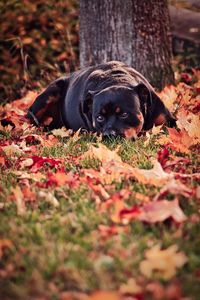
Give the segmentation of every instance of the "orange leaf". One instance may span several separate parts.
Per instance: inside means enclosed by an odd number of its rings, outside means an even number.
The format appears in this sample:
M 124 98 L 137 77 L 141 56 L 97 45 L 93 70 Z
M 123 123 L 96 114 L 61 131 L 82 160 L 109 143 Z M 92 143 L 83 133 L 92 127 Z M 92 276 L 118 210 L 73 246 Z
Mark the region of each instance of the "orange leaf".
M 184 129 L 179 132 L 176 129 L 172 128 L 168 128 L 169 136 L 169 140 L 171 143 L 171 148 L 172 148 L 177 151 L 185 153 L 189 153 L 189 147 L 195 144 L 194 139 L 190 137 L 186 131 Z
M 120 296 L 118 292 L 112 291 L 97 291 L 90 295 L 90 296 L 88 300 L 120 300 Z
M 170 86 L 167 86 L 158 94 L 159 96 L 162 100 L 166 106 L 170 111 L 174 108 L 173 107 L 178 95 L 177 94 L 176 87 L 172 85 L 168 85 Z
M 177 117 L 178 116 L 177 124 L 180 129 L 183 130 L 187 131 L 188 135 L 192 138 L 193 138 L 193 144 L 200 142 L 200 116 L 187 111 L 184 109 L 179 110 Z

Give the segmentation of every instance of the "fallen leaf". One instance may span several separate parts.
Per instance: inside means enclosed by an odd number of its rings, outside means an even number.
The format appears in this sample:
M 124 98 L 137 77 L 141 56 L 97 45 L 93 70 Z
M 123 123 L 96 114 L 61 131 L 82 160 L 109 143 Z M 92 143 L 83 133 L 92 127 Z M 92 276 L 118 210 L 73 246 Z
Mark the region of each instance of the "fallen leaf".
M 185 185 L 179 181 L 174 179 L 172 179 L 164 186 L 163 187 L 160 191 L 154 198 L 153 200 L 156 201 L 162 197 L 169 193 L 172 193 L 174 195 L 181 195 L 185 197 L 190 197 L 192 194 L 193 193 L 192 190 Z
M 200 141 L 200 115 L 194 114 L 185 110 L 186 109 L 183 109 L 179 110 L 177 115 L 178 117 L 177 123 L 178 127 L 182 130 L 183 129 L 187 132 L 190 137 L 193 138 L 193 144 L 199 143 Z
M 174 103 L 176 102 L 178 94 L 177 93 L 176 87 L 172 85 L 168 85 L 170 86 L 166 86 L 159 94 L 158 92 L 158 95 L 162 100 L 166 106 L 170 111 L 172 111 L 174 107 Z
M 16 187 L 12 189 L 12 191 L 15 197 L 16 202 L 17 210 L 18 215 L 22 215 L 25 214 L 26 210 L 24 199 L 24 198 L 21 188 L 18 186 L 16 186 Z
M 32 158 L 29 158 L 22 160 L 20 163 L 21 168 L 24 168 L 32 166 L 34 162 Z
M 11 241 L 7 239 L 0 239 L 0 260 L 3 256 L 3 252 L 4 254 L 5 249 L 9 249 L 13 247 L 13 245 L 12 241 Z
M 17 145 L 13 143 L 12 144 L 8 146 L 4 146 L 0 148 L 5 152 L 7 156 L 11 156 L 16 153 L 17 154 L 22 154 L 23 152 L 18 145 Z
M 72 131 L 70 130 L 68 130 L 64 127 L 61 128 L 52 130 L 51 132 L 52 132 L 54 136 L 58 136 L 62 138 L 66 137 L 70 137 L 72 135 Z
M 64 291 L 62 292 L 61 292 L 59 296 L 60 296 L 59 299 L 60 300 L 90 300 L 90 296 L 86 294 L 80 292 L 70 291 Z
M 188 135 L 188 134 L 184 129 L 179 132 L 174 128 L 168 128 L 169 136 L 169 141 L 171 148 L 177 151 L 185 153 L 189 153 L 189 149 L 192 145 L 196 144 L 196 141 Z
M 43 168 L 43 165 L 47 163 L 48 164 L 52 167 L 57 167 L 61 162 L 61 160 L 59 159 L 51 158 L 36 156 L 32 156 L 31 158 L 33 162 L 33 163 L 34 164 L 30 165 L 30 170 L 33 172 L 37 172 L 42 166 Z
M 57 208 L 58 206 L 59 208 L 59 203 L 55 196 L 54 197 L 53 193 L 49 192 L 39 191 L 38 196 L 42 198 L 48 203 Z
M 119 289 L 120 293 L 123 294 L 138 294 L 142 292 L 142 288 L 139 286 L 134 278 L 129 278 L 127 282 L 127 283 L 121 285 Z
M 152 298 L 152 299 L 157 300 L 161 300 L 165 299 L 165 289 L 163 285 L 159 282 L 152 282 L 148 284 L 147 283 L 146 290 L 147 291 L 151 294 Z
M 135 168 L 132 170 L 133 174 L 133 175 L 138 181 L 143 183 L 146 184 L 151 184 L 155 186 L 161 186 L 166 183 L 174 177 L 172 173 L 166 173 L 163 169 L 161 165 L 157 160 L 153 160 L 152 162 L 153 164 L 153 168 L 149 170 Z
M 138 220 L 143 221 L 150 223 L 162 222 L 171 217 L 173 220 L 179 223 L 184 222 L 187 218 L 179 206 L 178 200 L 176 199 L 172 201 L 165 200 L 154 202 L 149 203 L 143 206 L 141 209 L 140 213 L 137 218 Z
M 28 173 L 24 171 L 13 171 L 13 175 L 14 174 L 20 178 L 21 179 L 29 179 L 34 181 L 39 182 L 43 179 L 47 178 L 46 177 L 45 175 L 39 172 L 35 173 Z
M 178 248 L 177 245 L 173 245 L 166 249 L 161 250 L 161 249 L 160 245 L 155 245 L 155 246 L 145 252 L 145 255 L 146 259 L 141 262 L 140 265 L 140 272 L 145 276 L 149 278 L 153 276 L 154 272 L 157 272 L 162 279 L 168 280 L 177 274 L 176 273 L 177 268 L 181 268 L 187 261 L 187 259 L 186 255 L 182 252 L 178 252 Z
M 114 202 L 111 202 L 109 206 L 107 204 L 107 209 L 111 204 L 113 207 L 113 211 L 110 216 L 111 220 L 115 223 L 119 223 L 128 224 L 132 220 L 137 220 L 149 223 L 153 223 L 162 222 L 169 218 L 171 218 L 178 223 L 184 222 L 187 218 L 179 206 L 177 198 L 173 201 L 164 200 L 155 202 L 150 202 L 141 206 L 135 205 L 131 207 L 127 207 L 127 205 L 122 200 L 118 200 Z M 104 206 L 105 208 L 105 203 Z
M 112 291 L 96 291 L 90 295 L 89 300 L 120 300 L 120 294 L 118 292 Z
M 62 186 L 66 184 L 70 187 L 73 188 L 77 188 L 79 185 L 79 176 L 71 172 L 66 173 L 62 171 L 57 171 L 56 173 L 52 173 L 48 174 L 48 178 L 47 187 L 49 186 L 53 186 L 51 185 L 54 184 L 58 186 Z
M 118 149 L 113 151 L 109 150 L 106 146 L 102 144 L 98 144 L 98 148 L 91 145 L 89 149 L 85 154 L 84 152 L 83 158 L 88 157 L 94 157 L 98 158 L 101 162 L 106 163 L 111 162 L 109 161 L 122 162 L 121 158 L 117 153 Z

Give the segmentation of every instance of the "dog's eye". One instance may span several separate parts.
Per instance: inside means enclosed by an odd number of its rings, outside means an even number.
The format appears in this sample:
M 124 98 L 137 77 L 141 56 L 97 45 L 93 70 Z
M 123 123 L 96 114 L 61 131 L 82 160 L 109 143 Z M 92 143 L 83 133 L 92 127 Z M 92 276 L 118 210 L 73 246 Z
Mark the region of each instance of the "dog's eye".
M 103 122 L 105 119 L 105 117 L 101 115 L 98 115 L 97 118 L 98 123 L 99 122 Z
M 121 113 L 119 116 L 121 119 L 124 119 L 128 117 L 128 113 L 126 112 Z

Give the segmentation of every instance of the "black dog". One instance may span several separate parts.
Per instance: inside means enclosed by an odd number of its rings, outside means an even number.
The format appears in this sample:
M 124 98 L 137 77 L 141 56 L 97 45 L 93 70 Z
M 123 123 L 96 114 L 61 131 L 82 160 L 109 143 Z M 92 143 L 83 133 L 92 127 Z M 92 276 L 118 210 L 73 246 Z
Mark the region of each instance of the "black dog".
M 175 125 L 175 119 L 168 110 L 160 99 L 155 93 L 152 87 L 149 83 L 140 73 L 120 62 L 116 61 L 113 61 L 96 66 L 85 68 L 66 77 L 61 77 L 50 84 L 47 89 L 38 96 L 28 112 L 28 116 L 37 126 L 41 125 L 46 126 L 51 129 L 64 126 L 70 129 L 77 130 L 81 128 L 91 131 L 101 133 L 105 136 L 122 136 L 128 138 L 135 138 L 142 129 L 147 130 L 153 127 L 154 124 L 159 125 L 164 123 L 171 127 Z

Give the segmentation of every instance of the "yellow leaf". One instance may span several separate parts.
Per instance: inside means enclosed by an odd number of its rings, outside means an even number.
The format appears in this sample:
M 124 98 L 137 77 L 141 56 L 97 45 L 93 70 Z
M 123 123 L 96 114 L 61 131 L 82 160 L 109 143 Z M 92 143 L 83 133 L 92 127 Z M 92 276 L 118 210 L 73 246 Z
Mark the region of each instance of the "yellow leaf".
M 25 203 L 24 201 L 24 197 L 20 187 L 18 186 L 17 186 L 13 189 L 12 190 L 12 191 L 15 197 L 16 201 L 17 208 L 17 212 L 19 215 L 23 215 L 26 211 Z
M 138 294 L 142 292 L 142 288 L 139 286 L 134 278 L 130 278 L 130 280 L 129 278 L 126 284 L 122 284 L 120 287 L 120 293 L 125 294 Z
M 145 254 L 146 259 L 141 262 L 140 265 L 140 270 L 143 275 L 149 278 L 153 275 L 154 272 L 157 272 L 162 279 L 168 280 L 177 274 L 176 273 L 177 268 L 181 268 L 187 261 L 187 259 L 186 255 L 182 252 L 178 252 L 178 248 L 177 245 L 173 245 L 166 249 L 162 250 L 160 249 L 160 245 L 156 245 L 150 249 L 147 250 Z
M 72 133 L 72 132 L 71 130 L 67 130 L 65 127 L 61 127 L 63 128 L 57 129 L 52 130 L 53 135 L 55 136 L 59 136 L 63 138 L 66 137 L 70 137 Z
M 112 161 L 118 162 L 122 162 L 121 158 L 117 153 L 118 149 L 114 151 L 109 150 L 106 146 L 102 144 L 98 144 L 98 148 L 93 146 L 90 146 L 89 150 L 84 154 L 84 157 L 88 157 L 89 156 L 98 158 L 101 162 L 106 163 Z

